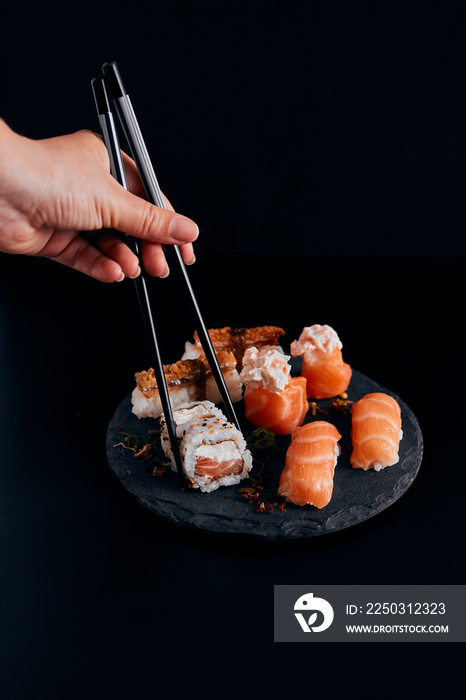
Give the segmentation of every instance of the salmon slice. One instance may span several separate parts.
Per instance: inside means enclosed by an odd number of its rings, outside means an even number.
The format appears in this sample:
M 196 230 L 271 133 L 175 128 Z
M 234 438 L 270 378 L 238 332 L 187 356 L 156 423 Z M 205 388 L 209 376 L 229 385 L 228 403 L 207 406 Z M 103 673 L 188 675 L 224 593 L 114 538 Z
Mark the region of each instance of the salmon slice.
M 285 466 L 279 480 L 278 494 L 297 505 L 313 505 L 320 509 L 324 507 L 330 502 L 333 491 L 333 475 L 340 449 L 338 443 L 341 436 L 335 426 L 325 421 L 314 421 L 296 429 L 292 434 L 292 440 L 286 455 Z
M 333 328 L 327 325 L 314 324 L 313 326 L 305 327 L 298 340 L 291 343 L 290 349 L 293 356 L 302 356 L 303 360 L 301 374 L 307 379 L 307 396 L 314 399 L 330 398 L 346 392 L 353 372 L 350 365 L 344 362 L 341 352 L 342 344 L 337 334 Z
M 234 474 L 239 474 L 243 468 L 243 459 L 219 461 L 215 459 L 206 457 L 199 457 L 196 459 L 195 474 L 202 476 L 208 476 L 212 478 L 218 478 Z
M 350 459 L 351 467 L 366 469 L 373 468 L 377 471 L 395 464 L 399 461 L 399 442 L 402 436 L 401 423 L 401 412 L 397 401 L 390 396 L 380 392 L 376 392 L 364 396 L 352 406 L 352 439 L 353 449 Z
M 343 361 L 341 350 L 337 348 L 330 354 L 322 353 L 319 351 L 314 352 L 315 358 L 311 365 L 303 357 L 303 361 L 301 373 L 306 378 L 307 384 L 307 394 L 309 398 L 320 399 L 333 397 L 344 393 L 348 387 L 352 374 L 352 370 L 349 364 Z
M 246 417 L 253 425 L 265 428 L 279 435 L 287 435 L 302 424 L 309 409 L 309 405 L 306 396 L 306 381 L 304 377 L 291 378 L 289 383 L 281 392 L 276 392 L 260 387 L 254 388 L 246 387 L 244 395 Z

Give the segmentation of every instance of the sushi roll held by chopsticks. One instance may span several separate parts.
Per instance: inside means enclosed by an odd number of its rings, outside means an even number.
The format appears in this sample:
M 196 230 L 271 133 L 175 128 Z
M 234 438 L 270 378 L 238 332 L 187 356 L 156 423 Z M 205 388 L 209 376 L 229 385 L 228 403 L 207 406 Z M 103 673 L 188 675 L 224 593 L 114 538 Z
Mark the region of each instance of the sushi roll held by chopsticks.
M 184 472 L 192 488 L 198 488 L 203 492 L 210 492 L 221 486 L 235 485 L 248 476 L 252 466 L 252 456 L 241 433 L 211 401 L 201 401 L 196 403 L 187 403 L 180 406 L 173 412 L 182 463 Z M 164 416 L 160 418 L 162 447 L 166 456 L 171 462 L 172 469 L 176 471 L 175 461 L 171 448 Z

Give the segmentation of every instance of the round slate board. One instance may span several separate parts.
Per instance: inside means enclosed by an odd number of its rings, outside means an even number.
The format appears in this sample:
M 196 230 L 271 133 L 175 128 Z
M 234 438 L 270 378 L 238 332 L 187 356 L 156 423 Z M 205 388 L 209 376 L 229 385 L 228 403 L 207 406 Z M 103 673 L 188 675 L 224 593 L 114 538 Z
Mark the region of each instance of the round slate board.
M 413 482 L 421 465 L 423 449 L 423 437 L 415 415 L 400 398 L 359 372 L 354 370 L 348 393 L 349 400 L 355 401 L 369 393 L 379 391 L 389 394 L 397 400 L 401 409 L 403 435 L 399 452 L 400 460 L 397 464 L 379 471 L 352 469 L 349 460 L 351 449 L 351 413 L 332 410 L 326 415 L 318 412 L 315 418 L 310 411 L 305 422 L 316 420 L 327 420 L 333 423 L 342 435 L 340 442 L 341 452 L 335 471 L 333 496 L 329 504 L 320 510 L 313 506 L 297 506 L 286 502 L 286 512 L 274 507 L 272 513 L 256 512 L 256 505 L 243 501 L 238 491 L 241 487 L 250 485 L 247 479 L 234 486 L 220 488 L 210 493 L 203 493 L 198 490 L 181 490 L 176 472 L 168 471 L 161 477 L 152 477 L 152 468 L 148 469 L 131 451 L 115 445 L 123 439 L 117 428 L 122 427 L 125 433 L 136 433 L 145 444 L 149 430 L 158 427 L 158 420 L 137 418 L 131 411 L 131 393 L 121 402 L 108 426 L 106 444 L 108 461 L 113 472 L 127 491 L 152 512 L 181 526 L 218 533 L 251 536 L 274 540 L 312 537 L 351 527 L 376 515 L 399 499 Z M 279 476 L 284 467 L 286 451 L 290 443 L 290 436 L 280 438 L 282 445 L 281 453 L 267 462 L 267 478 L 264 491 L 269 494 L 276 494 Z M 244 437 L 249 436 L 255 428 L 244 418 L 244 402 L 238 402 L 235 407 Z M 317 401 L 319 407 L 326 408 L 332 400 Z M 298 374 L 294 366 L 291 374 Z

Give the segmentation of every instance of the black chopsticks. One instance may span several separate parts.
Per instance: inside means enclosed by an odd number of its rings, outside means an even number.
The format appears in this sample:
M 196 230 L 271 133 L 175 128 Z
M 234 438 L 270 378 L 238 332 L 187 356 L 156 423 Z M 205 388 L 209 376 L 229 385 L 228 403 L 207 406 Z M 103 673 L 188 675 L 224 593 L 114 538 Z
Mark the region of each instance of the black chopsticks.
M 149 202 L 165 209 L 165 203 L 128 94 L 124 87 L 116 62 L 104 63 L 102 68 L 104 77 L 96 78 L 91 82 L 100 124 L 110 160 L 112 174 L 123 187 L 128 188 L 120 149 L 118 136 L 109 100 L 110 97 L 140 176 Z M 128 235 L 125 239 L 140 260 L 141 274 L 135 281 L 138 299 L 145 327 L 170 441 L 182 487 L 186 481 L 183 473 L 172 409 L 156 335 L 144 271 L 137 241 Z M 198 305 L 178 246 L 164 246 L 164 253 L 169 259 L 169 267 L 176 272 L 184 289 L 200 341 L 223 401 L 227 418 L 239 429 L 239 425 L 225 381 L 219 366 L 217 358 Z
M 170 400 L 151 310 L 146 281 L 137 241 L 126 234 L 125 239 L 128 244 L 140 261 L 141 275 L 134 280 L 139 304 L 147 336 L 152 362 L 166 422 L 168 432 L 178 474 L 181 488 L 187 487 L 182 464 Z M 103 77 L 92 80 L 91 84 L 104 140 L 109 156 L 111 173 L 123 188 L 128 189 L 126 177 L 120 149 L 118 135 L 111 111 Z

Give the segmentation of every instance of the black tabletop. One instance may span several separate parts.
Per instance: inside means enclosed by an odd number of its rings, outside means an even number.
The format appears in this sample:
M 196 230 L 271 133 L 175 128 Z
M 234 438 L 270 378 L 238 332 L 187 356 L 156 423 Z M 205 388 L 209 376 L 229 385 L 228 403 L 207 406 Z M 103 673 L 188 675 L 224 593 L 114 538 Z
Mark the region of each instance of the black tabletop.
M 196 673 L 225 683 L 225 667 L 235 668 L 232 680 L 239 693 L 254 682 L 267 691 L 276 686 L 278 662 L 310 658 L 305 646 L 273 644 L 273 597 L 275 584 L 464 584 L 464 492 L 466 484 L 463 446 L 464 376 L 461 346 L 464 302 L 463 260 L 451 258 L 313 258 L 290 254 L 272 257 L 204 253 L 189 273 L 208 327 L 278 325 L 286 329 L 285 346 L 307 325 L 326 322 L 339 332 L 346 362 L 401 397 L 416 415 L 423 433 L 425 454 L 419 474 L 410 489 L 389 509 L 354 527 L 320 537 L 276 542 L 216 535 L 175 526 L 146 510 L 123 489 L 108 467 L 105 450 L 106 428 L 118 404 L 133 387 L 133 373 L 148 367 L 148 354 L 132 282 L 106 286 L 47 260 L 2 256 L 0 262 L 1 485 L 0 490 L 2 662 L 13 697 L 26 697 L 34 689 L 37 697 L 78 697 L 92 687 L 96 697 L 145 697 L 167 670 L 187 689 Z M 177 361 L 194 330 L 174 279 L 151 283 L 152 299 L 165 362 Z M 344 655 L 361 653 L 356 643 Z

